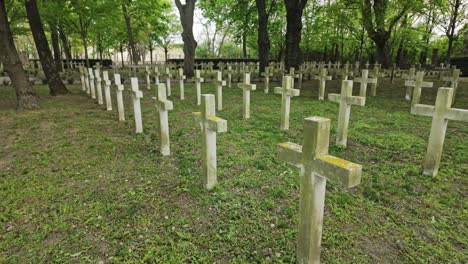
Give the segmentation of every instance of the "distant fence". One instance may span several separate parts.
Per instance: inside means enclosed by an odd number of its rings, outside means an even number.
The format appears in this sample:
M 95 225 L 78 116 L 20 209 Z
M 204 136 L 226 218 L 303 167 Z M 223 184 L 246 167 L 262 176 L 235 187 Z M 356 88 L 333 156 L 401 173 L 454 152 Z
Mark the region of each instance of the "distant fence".
M 462 74 L 461 76 L 468 77 L 468 56 L 463 56 L 465 57 L 455 57 L 450 59 L 450 63 L 451 65 L 455 65 L 461 70 Z
M 101 66 L 108 67 L 112 66 L 112 60 L 106 59 L 102 60 L 96 59 L 89 59 L 89 66 L 92 67 L 99 63 Z M 68 69 L 70 63 L 74 65 L 81 64 L 86 65 L 86 60 L 84 59 L 73 59 L 71 60 L 62 60 L 63 67 L 66 69 Z M 30 59 L 29 61 L 35 65 L 35 67 L 40 64 L 40 60 L 36 59 Z
M 214 69 L 218 69 L 218 63 L 243 63 L 241 62 L 248 63 L 256 63 L 260 61 L 257 59 L 228 59 L 218 58 L 214 58 L 212 59 L 195 59 L 195 64 L 204 63 L 209 63 L 209 62 L 213 63 L 213 67 Z M 184 59 L 168 59 L 166 63 L 170 63 L 183 64 Z M 274 60 L 270 60 L 270 62 L 277 62 Z

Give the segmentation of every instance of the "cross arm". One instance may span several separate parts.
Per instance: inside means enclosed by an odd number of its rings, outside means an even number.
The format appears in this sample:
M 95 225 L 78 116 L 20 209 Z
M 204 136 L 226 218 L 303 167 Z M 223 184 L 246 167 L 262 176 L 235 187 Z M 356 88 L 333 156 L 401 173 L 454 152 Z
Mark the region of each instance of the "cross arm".
M 422 87 L 428 88 L 432 88 L 433 86 L 433 82 L 422 82 Z
M 134 98 L 143 98 L 143 92 L 138 90 L 136 91 L 132 91 L 133 93 Z
M 325 177 L 330 180 L 337 182 L 344 186 L 346 188 L 351 188 L 355 186 L 360 184 L 362 172 L 362 165 L 351 162 L 329 155 L 322 155 L 317 157 L 314 167 L 318 174 Z
M 351 96 L 346 98 L 346 103 L 348 104 L 361 106 L 365 106 L 366 98 L 366 97 L 355 96 Z
M 207 117 L 207 119 L 208 127 L 212 130 L 216 131 L 218 133 L 222 133 L 227 131 L 227 120 L 217 117 Z
M 284 142 L 286 143 L 281 143 L 277 145 L 277 158 L 280 160 L 284 161 L 289 164 L 299 168 L 302 167 L 302 146 L 291 142 Z
M 448 119 L 457 121 L 468 122 L 468 109 L 455 109 L 453 108 L 449 110 L 446 116 L 447 118 Z
M 173 110 L 173 102 L 168 100 L 159 100 L 155 97 L 152 97 L 156 102 L 157 107 L 162 109 L 163 110 Z
M 416 115 L 428 116 L 432 117 L 435 111 L 435 107 L 433 106 L 420 104 L 416 104 L 411 106 L 411 114 Z
M 328 98 L 330 101 L 337 102 L 339 103 L 341 100 L 341 95 L 337 94 L 328 94 Z
M 415 86 L 415 82 L 411 80 L 408 80 L 407 82 L 406 80 L 404 85 L 407 86 Z

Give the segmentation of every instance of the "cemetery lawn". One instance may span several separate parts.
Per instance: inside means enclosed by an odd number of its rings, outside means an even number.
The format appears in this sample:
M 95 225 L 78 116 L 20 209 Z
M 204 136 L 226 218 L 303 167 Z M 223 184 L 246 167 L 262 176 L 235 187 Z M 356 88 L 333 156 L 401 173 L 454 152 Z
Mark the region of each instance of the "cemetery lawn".
M 202 188 L 200 158 L 200 131 L 191 114 L 196 110 L 194 84 L 186 84 L 186 101 L 178 100 L 178 83 L 172 83 L 174 110 L 169 112 L 171 157 L 162 157 L 159 153 L 158 117 L 152 98 L 156 90 L 148 91 L 145 84 L 141 84 L 144 135 L 135 135 L 128 77 L 125 83 L 126 122 L 118 122 L 114 86 L 112 94 L 114 111 L 109 112 L 82 93 L 79 86 L 69 86 L 73 95 L 50 97 L 46 86 L 34 86 L 41 98 L 41 110 L 16 113 L 14 88 L 0 87 L 0 263 L 155 263 L 238 263 L 273 262 L 294 263 L 298 214 L 299 170 L 275 158 L 276 144 L 287 141 L 302 144 L 303 117 L 318 116 L 331 118 L 330 154 L 364 165 L 361 185 L 347 191 L 333 182 L 327 183 L 321 260 L 325 263 L 466 263 L 468 242 L 468 124 L 449 121 L 439 176 L 434 178 L 422 175 L 421 165 L 426 149 L 432 118 L 409 114 L 410 103 L 404 100 L 405 88 L 400 80 L 391 86 L 387 79 L 381 80 L 376 97 L 368 97 L 365 107 L 352 106 L 348 137 L 348 147 L 344 149 L 334 146 L 338 104 L 328 101 L 317 101 L 318 81 L 306 81 L 300 97 L 294 97 L 291 102 L 290 131 L 279 131 L 281 95 L 271 94 L 276 83 L 270 83 L 270 95 L 263 94 L 263 83 L 257 83 L 257 90 L 251 93 L 251 120 L 242 120 L 242 92 L 234 86 L 224 89 L 224 110 L 216 114 L 228 121 L 228 133 L 218 134 L 218 184 L 211 192 Z M 468 84 L 460 83 L 455 107 L 468 109 Z M 423 89 L 422 104 L 434 104 L 437 89 Z M 339 81 L 327 82 L 327 93 L 338 93 Z M 202 84 L 203 93 L 215 93 L 212 85 Z

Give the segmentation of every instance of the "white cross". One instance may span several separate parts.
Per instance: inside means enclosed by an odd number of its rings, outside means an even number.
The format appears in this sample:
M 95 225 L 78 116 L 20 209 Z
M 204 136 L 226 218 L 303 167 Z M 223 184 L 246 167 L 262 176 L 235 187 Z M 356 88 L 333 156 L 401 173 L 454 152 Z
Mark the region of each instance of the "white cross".
M 222 72 L 220 71 L 216 71 L 216 79 L 213 81 L 216 87 L 217 95 L 216 93 L 217 103 L 217 110 L 220 111 L 223 109 L 223 105 L 222 101 L 223 97 L 222 92 L 223 86 L 226 86 L 226 81 L 222 80 Z
M 339 111 L 337 133 L 336 140 L 336 144 L 341 146 L 346 147 L 347 143 L 347 135 L 350 115 L 351 109 L 351 105 L 355 105 L 364 106 L 366 98 L 358 96 L 352 96 L 353 85 L 353 81 L 346 80 L 342 82 L 341 94 L 329 94 L 328 97 L 330 101 L 337 102 L 339 103 Z
M 413 104 L 419 104 L 420 100 L 421 92 L 422 88 L 429 88 L 433 87 L 433 82 L 424 82 L 423 80 L 424 76 L 424 72 L 422 71 L 418 71 L 420 72 L 417 72 L 415 80 L 409 80 L 405 81 L 405 86 L 408 86 L 407 91 L 405 98 L 408 100 L 412 99 L 411 98 L 411 89 L 413 93 L 412 105 Z M 408 95 L 408 91 L 409 89 L 409 93 Z
M 314 77 L 314 79 L 320 80 L 319 81 L 319 100 L 324 100 L 325 94 L 325 90 L 326 80 L 331 80 L 332 78 L 331 76 L 327 76 L 327 70 L 324 68 L 321 69 L 321 74 Z
M 141 133 L 143 132 L 143 128 L 141 110 L 140 99 L 143 98 L 143 92 L 139 90 L 138 85 L 138 78 L 134 77 L 131 78 L 132 95 L 134 111 L 135 125 L 136 134 L 137 133 Z
M 423 164 L 424 170 L 423 175 L 436 176 L 438 173 L 447 126 L 448 120 L 453 120 L 457 121 L 468 122 L 468 110 L 462 109 L 451 108 L 453 93 L 453 88 L 447 88 L 443 87 L 438 89 L 436 101 L 434 106 L 418 104 L 413 105 L 411 109 L 411 113 L 417 115 L 429 116 L 433 117 L 427 150 Z
M 215 99 L 214 95 L 208 94 L 204 94 L 202 97 L 201 112 L 194 112 L 193 114 L 201 129 L 202 135 L 202 163 L 204 180 L 203 180 L 205 188 L 210 189 L 217 183 L 217 175 L 216 134 L 228 131 L 227 130 L 227 121 L 223 119 L 216 117 L 215 104 Z
M 338 182 L 346 188 L 350 188 L 359 184 L 361 179 L 362 166 L 330 155 L 328 156 L 330 124 L 330 120 L 325 118 L 317 117 L 305 118 L 304 125 L 304 137 L 302 146 L 289 142 L 278 144 L 277 158 L 297 167 L 301 168 L 301 177 L 300 200 L 299 206 L 300 214 L 299 227 L 296 252 L 298 263 L 320 263 L 320 253 L 326 183 L 327 179 Z
M 460 71 L 460 69 L 454 69 L 452 75 L 452 77 L 444 77 L 443 80 L 447 82 L 450 82 L 450 87 L 454 89 L 452 101 L 452 105 L 454 101 L 456 96 L 458 86 Z
M 360 89 L 359 96 L 364 97 L 366 97 L 367 91 L 367 84 L 370 83 L 376 83 L 378 79 L 374 78 L 368 78 L 368 70 L 362 70 L 362 74 L 361 78 L 355 78 L 354 81 L 360 83 Z
M 96 93 L 94 81 L 95 77 L 94 79 L 93 69 L 92 68 L 88 68 L 89 82 L 90 83 L 91 97 L 92 99 L 96 99 Z
M 95 72 L 95 76 L 97 91 L 98 104 L 101 105 L 103 105 L 103 101 L 102 90 L 101 82 L 100 71 L 98 67 L 93 71 Z
M 292 81 L 293 77 L 287 75 L 282 78 L 284 79 L 283 80 L 282 87 L 275 87 L 275 93 L 277 94 L 281 94 L 282 96 L 281 103 L 282 101 L 281 108 L 281 122 L 280 126 L 281 130 L 288 130 L 289 128 L 289 123 L 290 105 L 291 97 L 298 96 L 299 96 L 300 92 L 300 90 L 292 88 Z
M 107 111 L 111 111 L 112 109 L 111 95 L 110 91 L 111 81 L 109 80 L 108 71 L 103 71 L 104 89 L 105 96 L 106 106 Z
M 171 82 L 172 74 L 169 67 L 166 67 L 165 70 L 166 80 L 167 96 L 171 96 Z
M 159 113 L 160 133 L 160 153 L 164 156 L 170 156 L 170 145 L 169 132 L 168 111 L 173 109 L 173 102 L 168 100 L 166 94 L 166 88 L 164 84 L 157 84 L 157 96 L 152 98 L 156 101 L 156 107 Z
M 201 83 L 204 82 L 204 78 L 201 78 L 200 75 L 200 70 L 195 70 L 195 76 L 194 78 L 196 86 L 196 91 L 197 105 L 200 105 L 201 103 Z
M 179 82 L 180 90 L 180 99 L 183 100 L 185 99 L 184 94 L 184 81 L 186 78 L 185 74 L 184 76 L 183 68 L 179 68 L 178 71 Z
M 146 70 L 146 74 L 147 88 L 149 91 L 151 88 L 150 72 L 150 67 L 148 66 L 145 67 Z
M 273 72 L 270 71 L 270 67 L 266 66 L 264 72 L 261 73 L 261 76 L 264 76 L 264 80 L 265 84 L 264 91 L 265 94 L 268 94 L 269 90 L 269 78 L 273 76 Z
M 125 121 L 125 116 L 123 98 L 123 93 L 124 87 L 121 83 L 121 81 L 120 74 L 114 74 L 115 85 L 117 86 L 116 95 L 118 109 L 119 121 Z
M 250 84 L 250 74 L 248 73 L 244 73 L 244 76 L 243 83 L 238 83 L 237 86 L 243 90 L 243 115 L 244 119 L 249 119 L 250 117 L 250 91 L 252 90 L 256 90 L 256 85 L 254 84 Z

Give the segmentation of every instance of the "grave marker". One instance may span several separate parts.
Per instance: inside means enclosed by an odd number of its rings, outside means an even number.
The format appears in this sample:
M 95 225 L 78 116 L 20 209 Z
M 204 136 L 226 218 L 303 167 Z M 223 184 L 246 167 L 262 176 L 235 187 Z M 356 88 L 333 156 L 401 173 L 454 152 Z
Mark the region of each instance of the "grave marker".
M 413 105 L 411 109 L 411 113 L 417 115 L 429 116 L 433 118 L 431 128 L 427 150 L 423 163 L 424 170 L 422 174 L 430 176 L 436 176 L 438 173 L 447 127 L 448 121 L 452 120 L 464 122 L 468 122 L 468 110 L 462 109 L 451 108 L 453 95 L 453 88 L 442 87 L 438 89 L 436 101 L 434 106 L 418 104 Z
M 215 96 L 210 94 L 202 95 L 201 112 L 194 112 L 193 114 L 201 129 L 202 135 L 202 156 L 203 178 L 205 188 L 210 189 L 217 183 L 217 175 L 216 134 L 228 131 L 227 130 L 227 121 L 223 119 L 216 117 L 215 104 Z
M 216 93 L 217 103 L 217 110 L 220 111 L 224 108 L 223 107 L 222 101 L 223 97 L 222 92 L 223 86 L 226 86 L 226 81 L 222 80 L 222 72 L 220 71 L 216 71 L 216 78 L 214 81 L 214 83 L 216 87 L 217 95 Z
M 183 68 L 179 68 L 178 71 L 179 82 L 180 90 L 180 100 L 184 100 L 185 99 L 184 94 L 184 81 L 186 78 L 186 77 L 183 72 Z
M 347 143 L 347 136 L 350 114 L 351 109 L 351 105 L 355 105 L 364 106 L 366 98 L 358 96 L 352 96 L 353 85 L 353 81 L 346 80 L 342 82 L 341 94 L 329 94 L 328 96 L 329 100 L 335 102 L 339 103 L 338 127 L 337 128 L 336 144 L 340 146 L 346 147 Z
M 270 67 L 266 66 L 264 72 L 260 74 L 263 76 L 264 76 L 264 81 L 265 85 L 264 89 L 264 93 L 267 94 L 269 93 L 269 78 L 273 76 L 273 72 L 270 69 Z
M 405 81 L 405 86 L 408 86 L 407 91 L 407 92 L 408 93 L 408 89 L 410 90 L 410 94 L 411 94 L 411 89 L 414 91 L 412 91 L 413 95 L 412 104 L 419 104 L 420 100 L 421 92 L 422 88 L 429 88 L 433 87 L 433 82 L 425 82 L 423 81 L 424 75 L 424 71 L 421 71 L 417 72 L 415 80 L 409 80 Z M 405 95 L 405 98 L 408 98 L 408 94 Z M 410 95 L 409 97 L 411 100 L 411 95 Z
M 378 79 L 374 78 L 368 78 L 368 70 L 362 70 L 362 76 L 359 78 L 355 78 L 354 81 L 360 83 L 360 89 L 359 96 L 364 97 L 366 97 L 367 91 L 367 84 L 370 83 L 376 83 Z
M 299 227 L 296 252 L 298 263 L 320 263 L 320 252 L 324 207 L 326 184 L 327 179 L 335 181 L 347 188 L 350 188 L 359 184 L 361 179 L 362 166 L 330 155 L 328 156 L 330 124 L 330 120 L 325 118 L 317 117 L 305 118 L 304 125 L 304 133 L 303 146 L 289 142 L 278 144 L 277 158 L 301 169 L 301 174 L 300 203 L 299 202 L 300 214 Z
M 319 100 L 324 100 L 325 94 L 325 88 L 326 82 L 327 80 L 331 80 L 332 78 L 331 76 L 327 76 L 327 70 L 324 68 L 321 69 L 321 74 L 314 77 L 314 79 L 319 80 Z
M 156 107 L 159 113 L 160 135 L 160 153 L 164 156 L 170 156 L 170 145 L 169 130 L 168 115 L 168 111 L 173 110 L 173 102 L 168 100 L 167 101 L 166 88 L 164 84 L 157 84 L 157 97 L 152 97 L 156 102 Z
M 103 101 L 102 90 L 101 81 L 100 72 L 99 68 L 97 68 L 93 71 L 95 71 L 95 76 L 97 91 L 98 104 L 101 105 L 103 105 Z
M 94 82 L 94 77 L 93 70 L 92 68 L 88 68 L 89 82 L 90 83 L 91 97 L 92 99 L 96 99 L 96 92 Z
M 143 128 L 141 110 L 140 99 L 143 98 L 143 92 L 139 90 L 138 85 L 138 78 L 132 76 L 131 81 L 132 95 L 134 112 L 135 124 L 135 129 L 136 133 L 141 133 L 143 132 Z
M 124 105 L 123 100 L 123 93 L 124 87 L 121 83 L 121 81 L 120 74 L 114 74 L 115 85 L 117 86 L 116 95 L 118 109 L 119 121 L 125 121 Z
M 237 86 L 243 90 L 243 115 L 244 119 L 249 119 L 250 117 L 250 91 L 252 90 L 256 90 L 256 85 L 254 84 L 250 84 L 250 74 L 248 73 L 244 73 L 244 78 L 243 83 L 238 83 Z
M 201 78 L 200 75 L 200 70 L 195 70 L 195 76 L 194 78 L 196 86 L 196 91 L 197 105 L 200 105 L 201 103 L 201 83 L 204 82 L 204 78 Z
M 105 96 L 106 106 L 107 111 L 111 111 L 112 109 L 111 95 L 110 90 L 111 82 L 109 79 L 108 73 L 107 71 L 103 71 L 104 89 Z
M 300 92 L 300 90 L 292 88 L 292 77 L 287 75 L 283 77 L 282 87 L 275 87 L 275 91 L 273 91 L 277 94 L 281 94 L 282 96 L 281 103 L 282 101 L 281 108 L 281 120 L 280 129 L 283 130 L 288 130 L 289 128 L 289 123 L 290 105 L 291 97 L 295 96 L 299 96 Z

